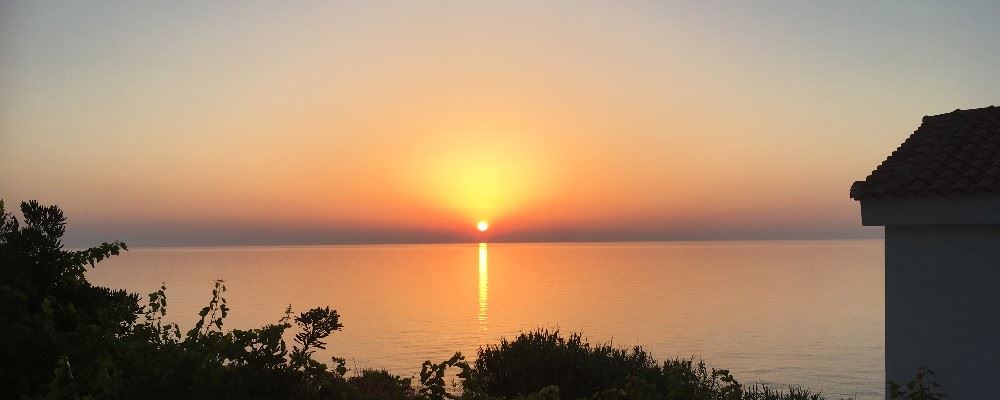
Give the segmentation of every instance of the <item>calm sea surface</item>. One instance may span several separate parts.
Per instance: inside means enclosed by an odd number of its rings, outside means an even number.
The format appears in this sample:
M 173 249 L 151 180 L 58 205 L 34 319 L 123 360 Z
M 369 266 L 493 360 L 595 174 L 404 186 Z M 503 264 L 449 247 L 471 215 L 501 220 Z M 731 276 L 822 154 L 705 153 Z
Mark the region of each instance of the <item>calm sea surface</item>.
M 351 368 L 380 367 L 404 376 L 417 375 L 422 360 L 442 361 L 458 350 L 473 359 L 476 347 L 538 327 L 581 332 L 592 341 L 612 341 L 620 346 L 642 345 L 660 359 L 699 356 L 711 367 L 728 368 L 744 383 L 761 382 L 782 386 L 798 383 L 833 396 L 854 395 L 863 400 L 883 397 L 884 298 L 883 249 L 882 240 L 856 241 L 766 241 L 561 244 L 482 244 L 179 248 L 135 249 L 100 265 L 87 276 L 92 282 L 143 293 L 154 291 L 163 282 L 167 283 L 168 317 L 184 327 L 192 327 L 199 309 L 209 302 L 214 279 L 225 279 L 232 311 L 226 323 L 228 328 L 250 328 L 278 320 L 289 303 L 298 311 L 327 304 L 341 313 L 344 330 L 333 335 L 321 362 L 334 355 L 346 357 Z

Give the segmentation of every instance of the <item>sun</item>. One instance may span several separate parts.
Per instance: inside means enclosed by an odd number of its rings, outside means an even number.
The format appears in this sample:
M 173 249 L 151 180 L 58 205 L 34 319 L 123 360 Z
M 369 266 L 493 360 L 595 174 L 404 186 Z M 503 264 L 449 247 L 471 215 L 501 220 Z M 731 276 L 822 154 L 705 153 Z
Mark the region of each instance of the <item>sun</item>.
M 477 228 L 479 232 L 484 232 L 488 230 L 489 226 L 488 222 L 484 220 L 480 220 L 477 224 Z

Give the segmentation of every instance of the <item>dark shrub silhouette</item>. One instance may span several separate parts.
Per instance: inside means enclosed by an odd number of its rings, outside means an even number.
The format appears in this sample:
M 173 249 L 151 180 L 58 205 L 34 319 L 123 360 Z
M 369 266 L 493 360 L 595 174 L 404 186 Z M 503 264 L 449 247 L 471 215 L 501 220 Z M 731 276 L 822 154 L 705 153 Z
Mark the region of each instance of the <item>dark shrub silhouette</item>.
M 293 317 L 290 307 L 284 318 L 258 329 L 222 331 L 228 311 L 223 281 L 217 281 L 209 305 L 202 309 L 194 328 L 182 335 L 177 324 L 164 323 L 167 307 L 165 286 L 150 294 L 146 305 L 140 305 L 138 295 L 91 285 L 84 276 L 85 269 L 128 248 L 121 242 L 107 243 L 83 251 L 64 251 L 61 238 L 65 231 L 65 216 L 56 206 L 44 207 L 33 201 L 22 203 L 23 225 L 0 204 L 0 259 L 3 273 L 0 277 L 0 336 L 0 357 L 8 365 L 0 373 L 0 386 L 12 398 L 133 398 L 156 399 L 213 398 L 253 399 L 258 398 L 366 398 L 344 380 L 343 360 L 334 360 L 340 366 L 334 373 L 311 357 L 316 349 L 325 349 L 325 338 L 342 327 L 337 312 L 328 308 L 315 308 Z M 281 337 L 294 321 L 299 330 L 290 353 Z
M 660 363 L 641 348 L 623 349 L 606 344 L 592 345 L 582 340 L 578 333 L 563 338 L 558 331 L 540 330 L 521 334 L 513 341 L 501 340 L 499 344 L 487 346 L 479 350 L 475 366 L 466 382 L 466 388 L 497 396 L 513 397 L 538 391 L 550 386 L 556 386 L 561 397 L 571 399 L 595 397 L 602 398 L 741 399 L 743 394 L 742 387 L 726 370 L 708 370 L 703 363 L 695 363 L 691 360 L 676 360 Z
M 743 388 L 727 370 L 710 370 L 701 362 L 676 360 L 659 363 L 639 347 L 627 349 L 588 344 L 577 333 L 564 338 L 558 332 L 536 331 L 480 349 L 473 367 L 458 353 L 441 363 L 424 362 L 418 385 L 382 370 L 363 370 L 348 378 L 344 359 L 333 357 L 333 370 L 313 358 L 317 349 L 325 349 L 328 337 L 343 327 L 338 313 L 328 307 L 316 308 L 294 315 L 291 307 L 274 323 L 256 329 L 223 331 L 229 310 L 224 281 L 216 281 L 208 305 L 200 311 L 192 329 L 183 333 L 176 323 L 166 322 L 167 308 L 166 285 L 151 293 L 143 305 L 136 294 L 91 285 L 83 275 L 88 267 L 128 249 L 123 242 L 114 242 L 79 251 L 64 250 L 61 238 L 65 231 L 65 216 L 56 206 L 42 206 L 34 201 L 22 203 L 23 224 L 5 210 L 0 199 L 0 339 L 0 387 L 5 398 L 40 399 L 246 399 L 439 400 L 460 398 L 468 400 L 679 399 L 735 400 L 822 399 L 819 395 L 795 387 L 783 393 L 764 387 Z M 893 385 L 893 398 L 918 400 L 941 398 L 928 370 L 905 388 Z M 463 392 L 450 388 L 445 376 L 457 369 Z M 297 331 L 290 351 L 282 337 L 294 325 Z
M 914 379 L 904 387 L 892 381 L 888 381 L 888 395 L 891 400 L 940 400 L 946 397 L 941 391 L 941 385 L 934 381 L 933 378 L 936 374 L 931 370 L 924 367 L 920 367 Z

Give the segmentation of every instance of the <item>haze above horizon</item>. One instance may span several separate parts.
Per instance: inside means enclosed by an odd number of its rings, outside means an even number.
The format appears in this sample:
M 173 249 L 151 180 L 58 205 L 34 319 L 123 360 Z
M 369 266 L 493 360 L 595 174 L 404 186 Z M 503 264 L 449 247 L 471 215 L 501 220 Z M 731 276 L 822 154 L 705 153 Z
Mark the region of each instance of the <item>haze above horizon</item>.
M 69 217 L 68 245 L 118 240 L 137 245 L 291 244 L 428 242 L 772 239 L 880 237 L 880 229 L 861 227 L 857 206 L 847 195 L 851 183 L 864 177 L 918 126 L 922 116 L 997 104 L 1000 81 L 993 78 L 1000 63 L 1000 3 L 866 3 L 593 3 L 499 4 L 451 2 L 265 3 L 226 4 L 185 2 L 17 3 L 0 3 L 0 194 L 9 208 L 29 198 L 61 206 Z

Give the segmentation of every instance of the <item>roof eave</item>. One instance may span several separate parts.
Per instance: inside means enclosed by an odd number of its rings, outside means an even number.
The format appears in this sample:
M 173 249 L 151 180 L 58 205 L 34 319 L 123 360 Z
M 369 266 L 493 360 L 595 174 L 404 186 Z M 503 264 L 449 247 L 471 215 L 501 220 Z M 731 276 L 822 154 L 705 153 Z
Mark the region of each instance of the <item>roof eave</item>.
M 991 224 L 1000 225 L 1000 194 L 978 194 L 972 195 L 901 197 L 861 198 L 862 224 L 866 226 L 909 225 L 933 225 L 952 224 L 956 225 L 977 224 Z

